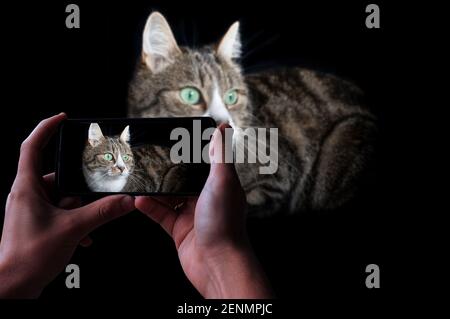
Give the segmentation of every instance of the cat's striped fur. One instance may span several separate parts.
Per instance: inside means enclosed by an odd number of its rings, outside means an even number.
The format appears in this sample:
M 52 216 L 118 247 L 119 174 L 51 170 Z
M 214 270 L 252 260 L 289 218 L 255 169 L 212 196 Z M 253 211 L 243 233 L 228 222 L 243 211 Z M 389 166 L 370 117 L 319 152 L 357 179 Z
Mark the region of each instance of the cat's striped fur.
M 133 147 L 134 160 L 136 164 L 133 174 L 130 175 L 129 180 L 123 191 L 128 192 L 151 192 L 174 193 L 186 191 L 186 182 L 185 178 L 186 166 L 182 164 L 176 164 L 171 161 L 170 156 L 170 148 L 157 145 L 144 145 L 137 147 Z

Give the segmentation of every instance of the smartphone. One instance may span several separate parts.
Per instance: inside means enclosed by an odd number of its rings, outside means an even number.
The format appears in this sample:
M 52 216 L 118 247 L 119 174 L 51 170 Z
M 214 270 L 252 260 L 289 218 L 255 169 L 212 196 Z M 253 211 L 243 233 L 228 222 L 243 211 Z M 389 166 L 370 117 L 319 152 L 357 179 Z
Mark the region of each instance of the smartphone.
M 199 195 L 208 177 L 210 167 L 208 154 L 209 142 L 216 126 L 215 120 L 208 117 L 181 117 L 179 118 L 155 118 L 87 119 L 69 119 L 62 122 L 59 129 L 59 138 L 57 150 L 56 183 L 61 194 L 78 196 L 92 194 L 103 195 L 122 193 L 134 195 Z

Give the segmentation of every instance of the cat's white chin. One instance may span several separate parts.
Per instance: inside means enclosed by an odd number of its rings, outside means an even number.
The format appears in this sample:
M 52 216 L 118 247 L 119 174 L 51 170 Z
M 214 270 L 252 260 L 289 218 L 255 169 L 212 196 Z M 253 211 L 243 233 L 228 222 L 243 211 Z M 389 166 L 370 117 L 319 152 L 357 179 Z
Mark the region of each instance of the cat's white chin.
M 101 173 L 96 173 L 88 177 L 87 176 L 87 183 L 90 190 L 96 192 L 120 192 L 125 186 L 127 182 L 129 174 L 124 174 L 113 176 L 105 176 Z
M 105 190 L 102 191 L 107 192 L 119 192 L 123 189 L 126 184 L 128 175 L 121 175 L 117 176 L 113 176 L 103 181 L 104 186 L 103 186 Z

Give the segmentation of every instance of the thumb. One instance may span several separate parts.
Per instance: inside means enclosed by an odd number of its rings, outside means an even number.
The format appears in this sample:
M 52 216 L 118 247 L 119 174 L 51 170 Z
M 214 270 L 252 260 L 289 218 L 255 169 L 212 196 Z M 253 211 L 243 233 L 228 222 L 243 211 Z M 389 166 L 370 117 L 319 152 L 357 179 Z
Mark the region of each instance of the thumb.
M 209 190 L 213 190 L 218 193 L 232 189 L 239 192 L 243 192 L 233 161 L 233 152 L 231 138 L 233 135 L 233 130 L 228 124 L 221 124 L 215 131 L 211 140 L 209 152 L 211 163 L 209 176 L 205 185 L 205 188 Z
M 227 124 L 220 124 L 214 132 L 210 144 L 209 153 L 211 164 L 211 170 L 213 171 L 219 169 L 219 170 L 223 169 L 233 171 L 235 171 L 234 167 L 233 150 L 232 140 L 233 134 L 233 129 Z
M 81 233 L 81 236 L 85 236 L 93 230 L 106 223 L 130 212 L 135 209 L 134 198 L 128 195 L 115 195 L 106 197 L 79 208 L 72 210 L 74 219 L 76 219 L 75 225 L 77 224 Z
M 226 146 L 224 135 L 227 126 L 221 124 L 215 131 L 210 143 L 210 154 L 211 163 L 210 172 L 207 180 L 197 202 L 195 220 L 195 224 L 196 234 L 199 234 L 199 241 L 206 243 L 216 239 L 227 240 L 231 238 L 241 238 L 245 231 L 246 201 L 245 194 L 235 169 L 234 163 L 227 163 L 225 151 Z M 229 134 L 230 130 L 225 133 Z

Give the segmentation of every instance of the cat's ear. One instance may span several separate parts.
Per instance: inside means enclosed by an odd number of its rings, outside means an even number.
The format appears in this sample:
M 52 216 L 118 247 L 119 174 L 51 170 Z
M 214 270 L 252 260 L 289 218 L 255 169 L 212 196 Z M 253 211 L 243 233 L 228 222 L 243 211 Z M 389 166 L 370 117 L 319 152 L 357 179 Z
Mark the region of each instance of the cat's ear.
M 129 126 L 126 126 L 124 130 L 122 132 L 120 136 L 120 140 L 126 143 L 128 143 L 130 139 Z
M 169 25 L 164 17 L 158 12 L 152 12 L 150 15 L 146 23 L 143 35 L 143 52 L 142 52 L 144 61 L 151 71 L 155 73 L 159 72 L 174 61 L 174 57 L 181 52 L 181 51 L 177 44 Z
M 234 22 L 228 30 L 225 35 L 221 40 L 218 46 L 217 50 L 217 54 L 221 56 L 226 60 L 231 61 L 234 59 L 240 58 L 241 54 L 241 44 L 239 28 L 239 22 Z
M 88 135 L 88 140 L 91 146 L 94 147 L 98 146 L 104 138 L 103 134 L 100 127 L 97 123 L 91 123 L 89 128 Z

